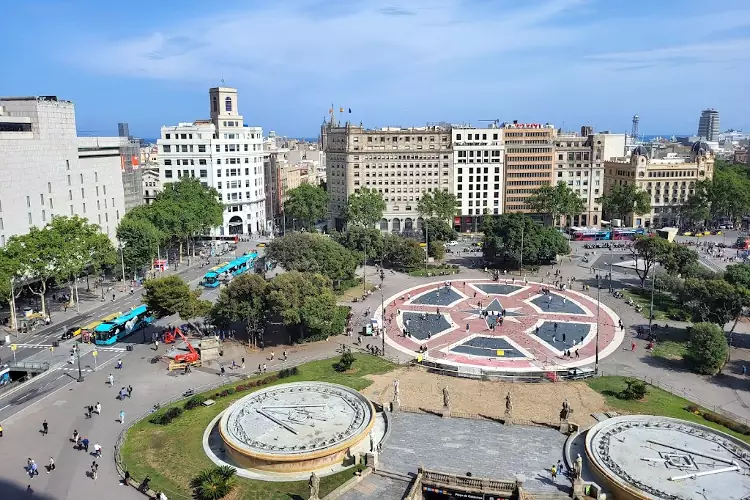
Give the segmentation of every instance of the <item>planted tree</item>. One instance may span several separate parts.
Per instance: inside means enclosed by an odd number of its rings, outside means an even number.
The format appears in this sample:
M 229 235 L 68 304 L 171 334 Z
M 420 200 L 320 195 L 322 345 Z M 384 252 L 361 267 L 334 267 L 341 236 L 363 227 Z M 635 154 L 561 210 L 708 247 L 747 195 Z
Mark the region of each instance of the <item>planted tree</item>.
M 547 185 L 537 188 L 529 199 L 528 203 L 535 212 L 550 214 L 552 219 L 552 226 L 561 225 L 560 217 L 563 215 L 567 216 L 569 223 L 575 216 L 579 215 L 585 211 L 585 202 L 576 192 L 562 181 L 553 186 Z
M 353 277 L 358 262 L 354 254 L 332 239 L 322 235 L 311 233 L 292 233 L 280 238 L 274 239 L 266 248 L 266 257 L 271 261 L 281 265 L 285 270 L 296 270 L 301 272 L 320 273 L 328 277 L 336 284 Z
M 727 323 L 738 320 L 744 309 L 750 302 L 750 291 L 742 285 L 735 285 L 721 279 L 707 280 L 690 278 L 685 281 L 680 298 L 686 308 L 691 312 L 694 322 L 707 322 L 716 324 L 723 328 Z
M 371 228 L 381 219 L 386 206 L 381 193 L 375 189 L 361 188 L 348 197 L 344 216 L 349 226 L 361 226 L 367 228 Z
M 630 250 L 636 262 L 635 270 L 641 281 L 641 286 L 643 287 L 650 273 L 657 262 L 668 256 L 671 250 L 670 242 L 658 236 L 641 236 L 636 238 Z
M 388 234 L 384 236 L 384 248 L 383 261 L 386 266 L 399 269 L 412 269 L 425 265 L 425 250 L 420 246 L 418 242 L 410 238 L 406 238 L 396 235 Z
M 605 211 L 610 218 L 616 218 L 625 219 L 630 213 L 639 214 L 649 213 L 651 209 L 650 200 L 650 195 L 645 191 L 641 189 L 634 184 L 615 184 L 600 200 Z
M 727 340 L 722 328 L 715 324 L 711 323 L 697 323 L 692 326 L 690 333 L 690 338 L 687 347 L 685 358 L 694 372 L 701 374 L 713 375 L 717 373 L 724 364 L 727 358 L 729 350 Z
M 458 211 L 457 202 L 455 195 L 443 190 L 435 190 L 437 191 L 422 193 L 418 203 L 418 212 L 425 218 L 435 218 L 444 222 L 449 223 Z
M 323 188 L 309 184 L 303 184 L 300 186 L 288 191 L 286 200 L 283 205 L 285 217 L 300 220 L 308 231 L 312 230 L 315 224 L 319 221 L 327 217 L 328 209 L 329 195 Z
M 384 238 L 383 234 L 379 229 L 367 227 L 354 226 L 349 228 L 344 232 L 335 232 L 331 234 L 332 239 L 349 250 L 366 254 L 368 259 L 379 259 L 383 256 L 384 244 Z
M 236 469 L 229 466 L 218 466 L 202 470 L 196 477 L 191 480 L 190 484 L 193 489 L 194 495 L 197 500 L 219 500 L 225 497 L 232 491 L 236 484 Z
M 560 232 L 552 228 L 543 228 L 525 214 L 508 213 L 497 216 L 491 229 L 486 232 L 483 242 L 483 253 L 486 261 L 499 265 L 504 265 L 508 263 L 519 264 L 522 258 L 524 263 L 535 265 L 551 262 L 559 255 L 565 255 L 571 251 L 568 242 Z
M 17 328 L 15 308 L 13 306 L 14 299 L 20 296 L 23 291 L 23 287 L 16 284 L 21 271 L 23 267 L 21 263 L 21 256 L 13 253 L 13 249 L 6 246 L 0 249 L 0 300 L 8 304 L 10 313 L 10 324 L 13 329 Z
M 266 307 L 265 297 L 268 285 L 264 279 L 256 274 L 245 273 L 235 278 L 225 287 L 221 289 L 218 300 L 214 305 L 210 314 L 213 324 L 219 326 L 227 326 L 231 322 L 242 322 L 246 327 L 248 332 L 255 336 L 259 336 L 263 329 Z
M 159 247 L 164 238 L 163 234 L 150 220 L 143 218 L 131 218 L 126 215 L 121 221 L 117 229 L 117 238 L 122 244 L 123 258 L 126 268 L 134 271 L 143 269 L 152 266 L 153 260 L 158 254 Z
M 145 290 L 143 301 L 156 315 L 161 317 L 177 314 L 184 320 L 209 315 L 211 308 L 211 301 L 200 300 L 201 290 L 191 290 L 188 284 L 181 278 L 177 276 L 167 276 L 146 281 L 144 286 Z

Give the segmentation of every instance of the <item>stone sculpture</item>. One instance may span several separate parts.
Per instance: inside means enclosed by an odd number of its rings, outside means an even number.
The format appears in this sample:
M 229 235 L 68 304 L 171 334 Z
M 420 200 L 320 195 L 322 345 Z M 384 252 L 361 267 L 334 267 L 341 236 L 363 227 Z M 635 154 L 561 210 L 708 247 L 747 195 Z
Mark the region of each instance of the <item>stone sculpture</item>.
M 443 401 L 445 409 L 450 407 L 450 395 L 448 387 L 447 386 L 443 388 Z
M 566 422 L 569 418 L 573 411 L 570 406 L 567 399 L 565 399 L 563 403 L 562 408 L 560 412 L 560 420 Z
M 319 500 L 319 494 L 320 480 L 318 476 L 313 472 L 312 472 L 309 479 L 309 489 L 310 493 L 309 498 L 311 500 Z
M 394 382 L 394 393 L 393 402 L 396 403 L 400 403 L 400 390 L 399 385 L 400 387 L 400 382 L 397 378 Z
M 510 415 L 511 414 L 513 409 L 513 405 L 510 392 L 508 392 L 505 399 L 506 403 L 505 404 L 505 411 L 506 415 Z

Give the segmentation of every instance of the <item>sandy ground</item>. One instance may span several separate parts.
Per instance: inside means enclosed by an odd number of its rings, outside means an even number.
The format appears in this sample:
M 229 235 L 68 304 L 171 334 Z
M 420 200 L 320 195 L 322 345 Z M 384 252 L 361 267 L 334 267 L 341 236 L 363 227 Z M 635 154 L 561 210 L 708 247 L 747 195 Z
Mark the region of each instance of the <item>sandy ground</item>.
M 567 398 L 574 412 L 570 420 L 582 426 L 596 422 L 590 414 L 604 411 L 606 406 L 603 397 L 592 390 L 583 382 L 535 383 L 517 383 L 473 380 L 429 373 L 419 368 L 412 367 L 399 369 L 385 374 L 369 376 L 373 383 L 362 392 L 370 399 L 381 404 L 389 404 L 393 398 L 393 381 L 399 379 L 401 405 L 408 408 L 438 411 L 443 407 L 443 388 L 447 385 L 449 389 L 452 411 L 502 418 L 505 412 L 505 396 L 510 391 L 513 404 L 513 418 L 538 422 L 558 422 L 563 400 Z

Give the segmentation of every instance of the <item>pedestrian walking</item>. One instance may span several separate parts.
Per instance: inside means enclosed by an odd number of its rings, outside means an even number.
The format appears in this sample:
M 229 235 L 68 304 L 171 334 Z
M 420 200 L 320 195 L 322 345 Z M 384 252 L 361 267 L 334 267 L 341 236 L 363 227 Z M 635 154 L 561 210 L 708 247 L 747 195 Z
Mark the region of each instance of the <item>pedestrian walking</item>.
M 92 461 L 91 470 L 92 479 L 95 480 L 97 479 L 98 475 L 98 464 L 96 461 Z
M 43 432 L 42 430 L 43 435 L 47 435 L 48 433 L 48 423 L 45 418 L 42 424 Z
M 101 446 L 98 442 L 94 444 L 94 452 L 96 457 L 98 458 L 102 456 L 102 448 Z
M 233 370 L 237 368 L 236 360 L 232 359 L 232 368 Z
M 636 348 L 636 344 L 637 343 L 633 342 L 631 344 L 631 352 L 635 352 Z
M 274 359 L 275 354 L 273 350 L 272 352 L 271 350 L 270 361 L 273 361 Z
M 83 447 L 84 451 L 88 453 L 89 447 L 89 442 L 88 438 L 84 437 L 81 442 L 81 444 Z
M 74 430 L 72 436 L 72 440 L 76 446 L 78 443 L 80 439 L 80 435 L 77 430 Z
M 114 378 L 112 374 L 110 373 L 107 378 L 108 382 L 111 388 L 113 386 L 114 382 Z
M 220 371 L 220 375 L 223 376 L 225 375 L 225 367 L 223 366 L 221 366 Z
M 262 366 L 260 363 L 258 366 L 258 372 L 259 374 L 262 373 Z
M 98 414 L 96 415 L 101 415 L 101 404 L 98 402 L 97 402 L 94 408 L 94 411 Z
M 122 409 L 119 414 L 119 422 L 122 424 L 124 424 L 125 413 Z
M 243 356 L 241 359 L 241 369 L 245 370 L 245 359 Z
M 288 357 L 287 351 L 285 349 L 283 352 L 283 359 L 286 361 Z
M 1 424 L 0 425 L 0 438 L 3 437 L 3 428 Z
M 114 293 L 112 295 L 112 302 L 114 302 L 116 297 Z
M 263 373 L 266 373 L 267 371 L 267 366 L 264 362 L 262 369 L 263 367 Z
M 132 397 L 133 388 L 132 385 L 128 385 L 127 390 L 127 394 L 129 398 Z
M 120 369 L 120 371 L 123 367 L 123 363 L 121 359 L 118 359 L 116 366 L 116 369 Z
M 743 376 L 747 375 L 747 366 L 743 364 L 742 367 L 742 372 Z M 0 427 L 0 437 L 2 437 L 2 432 Z
M 37 465 L 32 458 L 28 458 L 27 462 L 28 466 L 28 470 L 30 477 L 32 477 L 39 474 Z
M 157 351 L 158 351 L 158 346 L 159 344 L 158 339 L 155 339 L 154 342 L 154 350 Z
M 555 465 L 554 464 L 551 468 L 551 473 L 552 481 L 555 482 L 556 482 L 557 473 L 557 469 Z
M 55 463 L 53 457 L 51 457 L 49 458 L 49 462 L 46 473 L 48 474 L 56 468 Z

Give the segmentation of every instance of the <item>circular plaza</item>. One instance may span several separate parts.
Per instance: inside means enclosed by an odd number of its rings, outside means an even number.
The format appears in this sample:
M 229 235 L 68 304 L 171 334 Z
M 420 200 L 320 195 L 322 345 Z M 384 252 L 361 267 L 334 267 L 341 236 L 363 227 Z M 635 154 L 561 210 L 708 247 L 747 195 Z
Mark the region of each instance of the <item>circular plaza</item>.
M 608 307 L 583 293 L 546 284 L 502 277 L 498 280 L 441 281 L 416 286 L 390 297 L 385 304 L 385 341 L 394 348 L 414 356 L 422 355 L 425 360 L 460 369 L 504 372 L 527 373 L 569 369 L 594 364 L 597 350 L 597 329 L 600 360 L 616 350 L 624 338 L 624 332 L 619 326 L 619 317 Z M 373 317 L 381 317 L 378 309 Z
M 228 453 L 236 464 L 244 468 L 273 473 L 294 473 L 319 469 L 342 462 L 351 449 L 368 436 L 375 422 L 375 410 L 372 404 L 361 394 L 345 386 L 321 382 L 297 382 L 272 387 L 255 392 L 235 402 L 222 414 L 218 428 L 221 438 Z
M 744 442 L 729 435 L 699 424 L 678 419 L 647 415 L 634 415 L 611 418 L 603 421 L 588 430 L 585 443 L 586 453 L 591 470 L 618 499 L 646 500 L 678 500 L 733 499 L 747 498 L 747 493 L 750 489 L 750 477 L 746 474 L 750 466 L 750 447 Z

